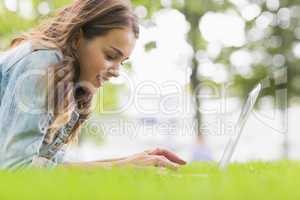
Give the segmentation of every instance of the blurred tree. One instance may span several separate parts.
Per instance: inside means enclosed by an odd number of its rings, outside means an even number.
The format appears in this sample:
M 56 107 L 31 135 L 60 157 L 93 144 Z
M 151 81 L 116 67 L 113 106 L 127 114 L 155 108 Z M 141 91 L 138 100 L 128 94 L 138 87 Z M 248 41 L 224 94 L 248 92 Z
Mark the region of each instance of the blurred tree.
M 199 110 L 201 101 L 198 96 L 199 92 L 199 86 L 202 80 L 209 80 L 210 77 L 201 76 L 199 69 L 201 65 L 196 58 L 196 52 L 202 51 L 207 51 L 207 41 L 205 41 L 199 29 L 199 20 L 208 12 L 215 12 L 219 13 L 234 12 L 245 22 L 246 43 L 238 47 L 222 47 L 220 54 L 215 58 L 211 62 L 224 64 L 230 73 L 230 77 L 229 81 L 233 82 L 233 87 L 230 94 L 244 98 L 252 87 L 266 77 L 281 79 L 280 88 L 286 88 L 288 97 L 287 106 L 297 103 L 298 105 L 300 101 L 299 95 L 300 91 L 300 70 L 299 66 L 300 62 L 300 6 L 298 0 L 276 0 L 272 1 L 258 0 L 252 0 L 244 1 L 245 5 L 259 7 L 260 13 L 251 19 L 247 19 L 247 17 L 243 16 L 243 11 L 240 5 L 237 5 L 235 1 L 229 0 L 187 0 L 183 1 L 175 0 L 162 1 L 154 0 L 148 1 L 134 0 L 133 2 L 137 5 L 143 4 L 150 11 L 148 15 L 149 18 L 155 9 L 162 9 L 167 4 L 169 8 L 173 8 L 177 9 L 183 13 L 190 24 L 191 29 L 187 38 L 193 48 L 195 53 L 192 62 L 191 88 L 195 97 L 196 107 L 196 118 L 198 122 L 198 131 L 200 141 L 201 139 L 201 114 Z M 234 67 L 230 59 L 233 54 L 241 50 L 246 50 L 250 53 L 254 61 L 251 65 L 251 73 L 245 74 L 239 73 L 235 65 Z M 277 90 L 276 81 L 272 80 L 271 87 L 267 88 L 263 91 L 263 95 L 273 96 L 273 100 L 281 110 L 286 109 L 285 105 L 284 98 L 278 99 L 274 97 Z M 284 155 L 287 156 L 287 132 L 284 144 Z M 255 55 L 258 51 L 261 60 L 257 61 Z M 261 23 L 267 23 L 264 28 L 259 27 Z M 277 72 L 281 72 L 280 77 L 275 77 Z M 257 33 L 263 36 L 257 38 Z M 215 82 L 217 88 L 219 84 Z M 215 81 L 211 80 L 212 84 Z
M 272 1 L 260 0 L 245 0 L 246 5 L 254 5 L 259 7 L 259 14 L 249 20 L 244 16 L 242 7 L 235 3 L 240 1 L 226 0 L 131 0 L 136 7 L 143 6 L 147 9 L 147 14 L 146 18 L 141 20 L 149 20 L 154 13 L 166 7 L 176 9 L 183 13 L 189 23 L 191 28 L 187 38 L 191 45 L 194 51 L 194 56 L 192 62 L 191 88 L 195 98 L 197 112 L 195 117 L 199 122 L 199 130 L 201 124 L 199 108 L 201 102 L 198 96 L 199 92 L 197 89 L 202 80 L 208 80 L 217 86 L 221 86 L 209 77 L 201 76 L 198 69 L 202 67 L 196 57 L 196 52 L 203 51 L 207 51 L 208 43 L 204 38 L 199 29 L 199 21 L 207 12 L 226 13 L 233 12 L 245 22 L 246 43 L 238 47 L 222 47 L 220 54 L 216 58 L 210 59 L 214 63 L 222 63 L 230 73 L 229 81 L 233 81 L 232 95 L 244 98 L 251 88 L 259 81 L 267 76 L 273 76 L 273 73 L 279 69 L 287 69 L 288 82 L 286 84 L 288 91 L 289 105 L 299 104 L 300 100 L 299 96 L 300 92 L 300 53 L 300 9 L 299 0 L 276 0 Z M 0 48 L 7 46 L 9 40 L 15 35 L 32 27 L 49 14 L 53 9 L 60 8 L 72 0 L 31 0 L 33 7 L 32 16 L 23 17 L 20 0 L 16 0 L 17 6 L 12 6 L 10 0 L 0 0 Z M 239 73 L 236 66 L 233 66 L 231 59 L 232 55 L 241 50 L 247 50 L 255 60 L 258 51 L 260 59 L 251 64 L 251 68 L 250 73 L 246 74 Z M 117 106 L 117 100 L 112 100 L 111 96 L 115 98 L 118 90 L 108 85 L 108 89 L 113 95 L 107 95 L 110 99 L 106 101 L 109 107 Z M 264 91 L 263 95 L 275 96 L 276 87 L 274 85 Z M 155 41 L 146 45 L 146 49 L 155 48 Z M 201 138 L 200 131 L 198 131 L 200 139 Z

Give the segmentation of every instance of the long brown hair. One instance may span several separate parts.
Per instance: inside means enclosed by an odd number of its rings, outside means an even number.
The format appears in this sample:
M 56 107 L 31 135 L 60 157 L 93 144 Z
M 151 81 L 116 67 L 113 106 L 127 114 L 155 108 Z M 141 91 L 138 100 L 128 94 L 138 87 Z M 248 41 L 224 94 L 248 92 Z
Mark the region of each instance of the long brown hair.
M 80 116 L 71 133 L 67 143 L 77 141 L 81 126 L 87 120 L 91 113 L 91 107 L 93 96 L 90 92 L 82 87 L 77 86 L 75 91 L 75 85 L 79 77 L 79 64 L 76 45 L 81 30 L 85 38 L 89 39 L 107 34 L 110 30 L 130 27 L 138 39 L 139 31 L 137 19 L 133 12 L 129 1 L 125 0 L 76 0 L 71 4 L 58 12 L 51 18 L 35 29 L 16 38 L 11 43 L 11 48 L 26 40 L 30 40 L 35 43 L 51 49 L 58 49 L 62 53 L 63 57 L 59 64 L 49 67 L 50 71 L 49 75 L 51 76 L 48 91 L 48 105 L 52 109 L 54 117 L 53 123 L 48 128 L 46 136 L 46 142 L 51 143 L 55 137 L 58 129 L 68 122 L 72 113 L 77 106 Z M 58 91 L 64 91 L 63 93 Z

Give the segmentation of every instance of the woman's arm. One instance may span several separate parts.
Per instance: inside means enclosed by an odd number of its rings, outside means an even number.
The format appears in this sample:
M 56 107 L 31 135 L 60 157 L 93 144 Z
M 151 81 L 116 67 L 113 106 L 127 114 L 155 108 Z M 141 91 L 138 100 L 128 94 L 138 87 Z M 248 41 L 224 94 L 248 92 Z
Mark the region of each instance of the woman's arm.
M 120 157 L 122 158 L 106 159 L 93 161 L 77 162 L 67 162 L 60 164 L 60 166 L 73 167 L 81 167 L 85 168 L 96 167 L 111 167 L 113 166 L 120 161 L 127 159 L 127 157 Z
M 123 158 L 107 159 L 94 161 L 76 162 L 67 162 L 60 164 L 60 166 L 67 167 L 74 167 L 85 168 L 102 167 L 111 167 L 116 165 L 119 161 L 124 160 L 127 158 L 125 157 Z
M 99 162 L 103 163 L 112 162 L 120 161 L 125 159 L 128 157 L 123 157 L 119 158 L 109 159 L 98 160 L 94 162 Z
M 101 167 L 104 168 L 109 168 L 113 166 L 115 161 L 103 162 L 93 161 L 89 161 L 87 162 L 68 162 L 57 165 L 59 166 L 57 167 L 77 168 L 89 169 L 90 168 L 97 168 Z

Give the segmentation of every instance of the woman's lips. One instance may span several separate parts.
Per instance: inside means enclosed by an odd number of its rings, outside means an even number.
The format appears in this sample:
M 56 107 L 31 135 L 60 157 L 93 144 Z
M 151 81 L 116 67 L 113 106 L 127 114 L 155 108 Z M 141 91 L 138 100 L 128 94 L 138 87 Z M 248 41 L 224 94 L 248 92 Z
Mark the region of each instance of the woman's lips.
M 102 82 L 103 82 L 101 77 L 102 76 L 98 75 L 96 77 L 97 82 L 97 86 L 98 88 L 102 86 Z
M 102 81 L 98 79 L 97 78 L 97 82 L 96 87 L 98 88 L 102 86 Z

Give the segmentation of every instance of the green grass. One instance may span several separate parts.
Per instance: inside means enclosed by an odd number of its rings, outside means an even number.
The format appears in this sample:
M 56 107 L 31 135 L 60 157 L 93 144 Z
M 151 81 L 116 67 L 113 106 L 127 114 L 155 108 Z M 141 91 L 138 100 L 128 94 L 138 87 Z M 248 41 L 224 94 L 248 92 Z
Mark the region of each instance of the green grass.
M 163 170 L 155 168 L 136 168 L 132 167 L 107 169 L 97 169 L 89 170 L 69 169 L 39 170 L 33 169 L 20 172 L 14 172 L 0 171 L 0 200 L 19 200 L 28 199 L 32 200 L 49 199 L 49 200 L 64 199 L 92 200 L 101 199 L 105 200 L 118 199 L 143 200 L 172 199 L 210 199 L 231 200 L 235 199 L 244 200 L 270 199 L 275 200 L 300 199 L 300 163 L 295 161 L 279 161 L 270 163 L 262 162 L 254 162 L 243 164 L 231 164 L 227 171 L 220 171 L 215 163 L 192 163 L 181 168 L 177 171 Z

